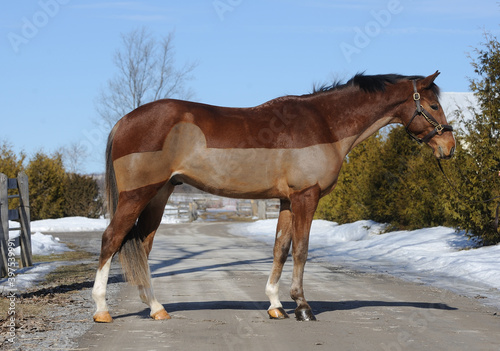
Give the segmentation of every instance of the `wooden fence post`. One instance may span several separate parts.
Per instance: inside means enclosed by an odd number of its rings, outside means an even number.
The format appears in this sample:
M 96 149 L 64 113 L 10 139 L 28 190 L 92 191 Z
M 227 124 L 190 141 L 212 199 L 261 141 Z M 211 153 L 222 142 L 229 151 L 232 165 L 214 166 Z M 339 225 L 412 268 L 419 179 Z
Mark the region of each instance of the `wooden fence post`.
M 4 174 L 0 172 L 0 256 L 1 254 L 0 263 L 0 271 L 1 277 L 7 276 L 8 272 L 8 242 L 9 238 L 8 213 L 8 177 Z
M 29 195 L 28 177 L 24 172 L 20 172 L 17 178 L 10 179 L 4 174 L 0 173 L 0 265 L 0 273 L 2 277 L 8 275 L 9 269 L 9 249 L 13 249 L 12 243 L 9 238 L 9 230 L 20 230 L 19 242 L 21 254 L 21 260 L 20 267 L 27 267 L 32 266 L 32 256 L 31 237 L 30 218 Z M 8 210 L 9 205 L 8 202 L 10 198 L 19 198 L 19 205 L 18 209 Z M 20 224 L 20 228 L 9 228 L 9 220 L 19 220 Z M 8 195 L 8 189 L 18 189 L 18 195 Z
M 31 239 L 30 216 L 29 197 L 29 193 L 28 178 L 24 171 L 18 174 L 17 180 L 17 184 L 19 193 L 20 202 L 19 209 L 19 216 L 21 227 L 20 243 L 21 251 L 21 267 L 27 267 L 32 266 L 32 250 Z
M 252 213 L 253 217 L 257 217 L 260 220 L 267 219 L 266 214 L 266 201 L 264 200 L 253 200 L 251 201 L 252 205 Z
M 197 210 L 198 206 L 196 202 L 190 202 L 189 205 L 189 221 L 191 222 L 196 220 L 198 216 Z
M 266 212 L 266 201 L 264 200 L 258 200 L 258 218 L 262 220 L 267 219 Z

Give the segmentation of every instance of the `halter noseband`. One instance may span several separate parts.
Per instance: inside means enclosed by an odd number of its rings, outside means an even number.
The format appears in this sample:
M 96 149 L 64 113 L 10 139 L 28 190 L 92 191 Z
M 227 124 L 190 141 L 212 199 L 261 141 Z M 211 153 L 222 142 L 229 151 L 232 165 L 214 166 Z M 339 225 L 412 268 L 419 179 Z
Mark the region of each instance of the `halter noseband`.
M 416 110 L 413 115 L 409 122 L 405 128 L 406 132 L 416 141 L 420 144 L 423 143 L 427 143 L 436 135 L 441 135 L 445 131 L 453 131 L 452 126 L 448 125 L 443 125 L 437 122 L 437 120 L 426 110 L 422 106 L 420 100 L 420 95 L 417 90 L 416 81 L 414 80 L 412 81 L 414 90 L 413 98 L 416 104 Z M 435 128 L 421 139 L 409 130 L 409 127 L 417 115 L 421 115 L 429 123 Z

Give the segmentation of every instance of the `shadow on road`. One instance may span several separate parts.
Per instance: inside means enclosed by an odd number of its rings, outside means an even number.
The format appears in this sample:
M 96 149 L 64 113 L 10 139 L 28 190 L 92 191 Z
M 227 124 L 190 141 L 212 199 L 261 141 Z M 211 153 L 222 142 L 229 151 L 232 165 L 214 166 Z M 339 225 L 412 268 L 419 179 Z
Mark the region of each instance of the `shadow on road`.
M 396 302 L 386 301 L 372 301 L 348 300 L 346 301 L 309 301 L 314 313 L 318 315 L 325 312 L 360 309 L 370 307 L 405 307 L 421 309 L 444 310 L 448 311 L 457 309 L 446 304 L 436 303 L 414 302 L 394 301 Z M 164 304 L 165 309 L 170 313 L 186 311 L 217 310 L 259 310 L 266 311 L 269 305 L 269 301 L 204 301 L 202 302 L 184 302 Z M 147 308 L 137 313 L 130 313 L 114 317 L 118 319 L 134 316 L 140 316 L 144 318 L 149 318 L 149 309 Z M 293 302 L 283 302 L 283 307 L 290 315 L 294 315 L 294 310 L 297 305 Z
M 190 273 L 205 271 L 210 270 L 217 270 L 222 268 L 239 266 L 243 266 L 261 263 L 265 263 L 271 266 L 273 259 L 272 257 L 263 258 L 257 259 L 241 260 L 237 260 L 230 262 L 201 266 L 176 270 L 160 273 L 155 273 L 157 269 L 173 265 L 188 258 L 192 258 L 195 256 L 188 256 L 190 257 L 185 257 L 168 260 L 163 260 L 159 262 L 154 264 L 150 264 L 152 275 L 151 273 L 152 278 L 164 277 L 169 276 Z

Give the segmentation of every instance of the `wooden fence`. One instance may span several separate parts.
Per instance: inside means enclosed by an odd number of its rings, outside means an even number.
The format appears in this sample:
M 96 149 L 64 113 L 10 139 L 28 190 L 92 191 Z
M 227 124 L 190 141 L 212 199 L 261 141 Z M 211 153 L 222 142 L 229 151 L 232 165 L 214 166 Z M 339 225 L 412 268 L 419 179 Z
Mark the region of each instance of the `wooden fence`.
M 13 253 L 14 248 L 20 246 L 21 250 L 21 267 L 25 267 L 32 266 L 32 256 L 31 237 L 30 218 L 29 195 L 28 177 L 24 172 L 20 172 L 17 178 L 10 179 L 4 174 L 0 172 L 0 270 L 1 277 L 7 276 L 13 269 L 11 268 L 17 266 Z M 19 198 L 19 206 L 15 209 L 9 209 L 9 199 Z M 19 238 L 13 239 L 9 239 L 9 231 L 20 230 L 20 234 Z M 21 226 L 10 228 L 9 226 L 9 220 L 18 222 Z M 18 195 L 8 195 L 8 190 L 17 190 Z
M 279 200 L 275 199 L 265 200 L 229 199 L 209 194 L 203 193 L 190 194 L 188 193 L 174 193 L 169 200 L 167 208 L 164 215 L 176 218 L 186 222 L 196 220 L 198 216 L 202 215 L 208 209 L 215 209 L 223 207 L 228 201 L 234 204 L 234 210 L 239 216 L 246 217 L 252 217 L 260 219 L 277 218 L 279 214 Z

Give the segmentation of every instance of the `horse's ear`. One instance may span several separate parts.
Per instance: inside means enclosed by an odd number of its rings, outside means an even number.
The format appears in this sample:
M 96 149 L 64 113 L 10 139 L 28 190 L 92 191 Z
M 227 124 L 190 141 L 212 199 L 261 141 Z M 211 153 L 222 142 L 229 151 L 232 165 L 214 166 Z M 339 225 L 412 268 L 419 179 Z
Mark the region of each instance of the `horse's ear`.
M 423 89 L 427 89 L 430 88 L 434 81 L 440 73 L 441 72 L 437 71 L 435 73 L 427 77 L 422 79 L 423 80 L 418 81 L 418 84 L 419 88 Z

